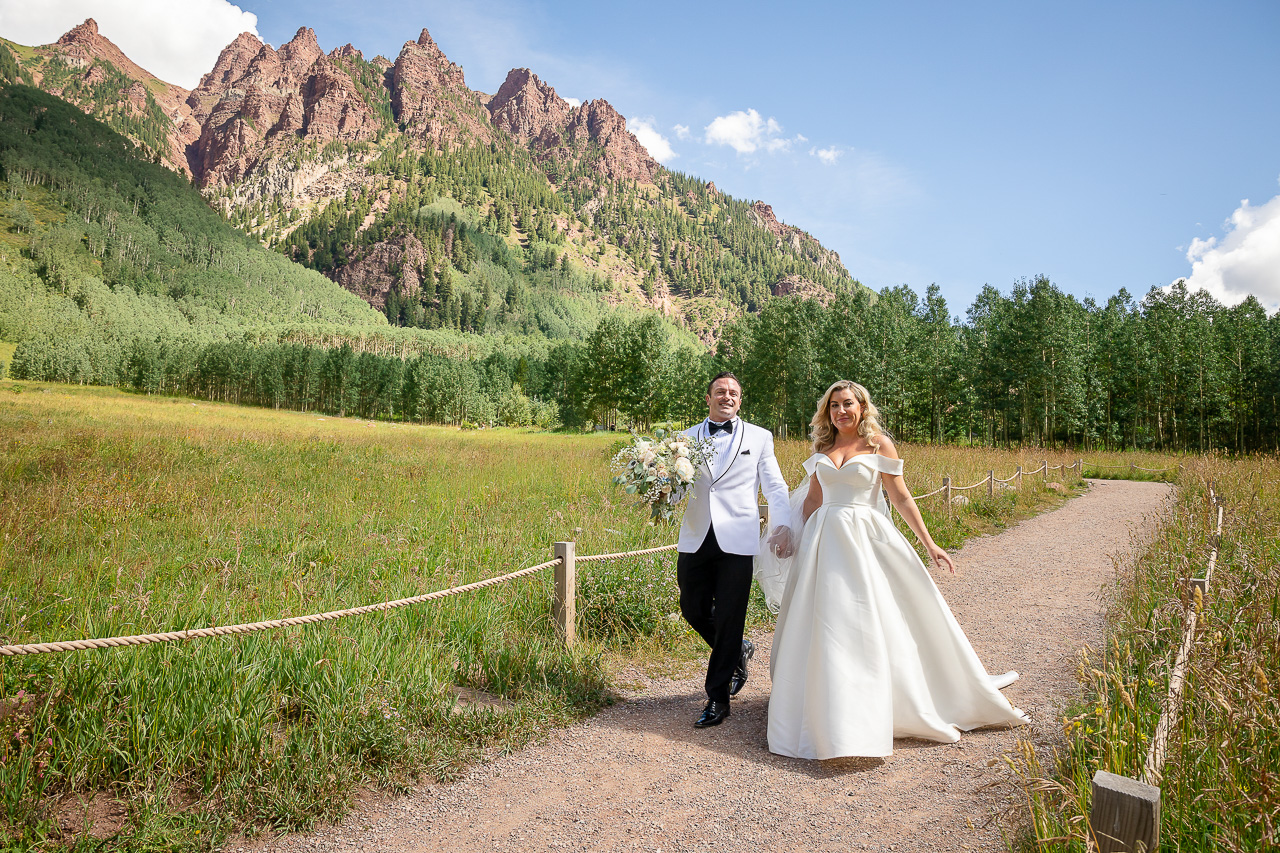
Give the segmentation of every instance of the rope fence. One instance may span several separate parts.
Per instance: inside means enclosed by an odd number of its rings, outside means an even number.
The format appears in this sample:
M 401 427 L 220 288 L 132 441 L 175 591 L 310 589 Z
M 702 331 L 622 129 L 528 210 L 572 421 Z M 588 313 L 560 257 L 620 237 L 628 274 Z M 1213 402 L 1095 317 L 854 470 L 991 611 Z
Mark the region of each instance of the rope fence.
M 154 634 L 33 644 L 0 646 L 0 656 L 27 655 L 129 646 L 247 633 L 320 622 L 367 613 L 394 609 L 476 590 L 531 574 L 559 563 L 557 559 L 504 575 L 456 587 L 407 598 L 322 613 L 253 623 L 192 629 Z
M 1210 540 L 1212 546 L 1204 578 L 1184 578 L 1189 593 L 1183 638 L 1171 672 L 1167 696 L 1146 757 L 1140 780 L 1097 770 L 1091 782 L 1090 825 L 1099 853 L 1128 853 L 1132 851 L 1155 851 L 1159 844 L 1161 791 L 1159 787 L 1171 729 L 1177 722 L 1191 653 L 1195 643 L 1198 620 L 1208 593 L 1209 583 L 1217 562 L 1222 535 L 1224 506 L 1209 484 L 1210 501 L 1217 509 L 1215 531 Z
M 510 581 L 554 567 L 556 587 L 553 614 L 564 640 L 571 646 L 575 640 L 576 606 L 576 564 L 636 557 L 675 550 L 677 545 L 673 544 L 634 551 L 576 556 L 573 542 L 558 542 L 553 545 L 554 556 L 552 560 L 500 576 L 412 597 L 315 614 L 249 623 L 128 636 L 0 646 L 0 657 L 17 656 L 111 648 L 252 633 L 320 622 L 409 606 L 477 590 Z M 943 477 L 943 485 L 934 491 L 912 496 L 915 501 L 945 494 L 949 513 L 952 505 L 952 492 L 970 490 L 986 483 L 989 496 L 993 494 L 995 482 L 1008 483 L 1017 479 L 1020 487 L 1024 473 L 1033 474 L 1061 469 L 1064 473 L 1075 468 L 1082 477 L 1085 460 L 1079 459 L 1070 465 L 1049 466 L 1047 460 L 1036 471 L 1024 472 L 1020 464 L 1012 476 L 1006 479 L 996 478 L 991 470 L 987 477 L 969 486 L 953 487 L 949 476 Z M 1092 467 L 1116 467 L 1147 471 L 1172 469 L 1147 469 L 1134 466 L 1094 466 Z M 767 507 L 761 507 L 762 519 L 767 517 Z

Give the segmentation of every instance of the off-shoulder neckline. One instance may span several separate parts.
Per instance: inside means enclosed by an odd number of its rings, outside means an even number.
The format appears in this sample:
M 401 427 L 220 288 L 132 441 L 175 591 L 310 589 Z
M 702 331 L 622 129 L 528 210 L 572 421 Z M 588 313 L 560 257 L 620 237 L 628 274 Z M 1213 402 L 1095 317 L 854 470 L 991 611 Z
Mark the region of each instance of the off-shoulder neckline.
M 869 456 L 879 456 L 878 452 L 874 451 L 857 454 L 847 457 L 842 464 L 838 465 L 835 463 L 834 459 L 824 452 L 819 451 L 815 453 L 827 459 L 835 470 L 840 470 L 854 460 Z

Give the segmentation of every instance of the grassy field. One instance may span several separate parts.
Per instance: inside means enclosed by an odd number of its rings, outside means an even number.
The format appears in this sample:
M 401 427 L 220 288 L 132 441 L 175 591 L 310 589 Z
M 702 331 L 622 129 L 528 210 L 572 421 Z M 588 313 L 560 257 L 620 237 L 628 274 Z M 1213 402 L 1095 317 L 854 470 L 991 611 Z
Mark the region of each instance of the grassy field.
M 618 436 L 573 436 L 506 430 L 469 432 L 128 395 L 110 389 L 7 382 L 0 395 L 0 641 L 18 643 L 142 633 L 298 615 L 420 594 L 546 561 L 555 540 L 576 539 L 578 554 L 636 549 L 674 542 L 675 530 L 652 527 L 609 481 L 608 461 Z M 705 652 L 677 616 L 672 554 L 580 567 L 580 644 L 570 652 L 558 641 L 550 613 L 551 573 L 412 608 L 250 636 L 67 654 L 0 658 L 0 847 L 31 850 L 97 843 L 59 831 L 56 820 L 82 816 L 77 796 L 111 798 L 124 808 L 123 824 L 109 842 L 114 849 L 208 850 L 230 832 L 297 828 L 341 813 L 360 786 L 402 788 L 423 777 L 447 780 L 461 768 L 610 703 L 610 670 L 617 660 L 651 666 L 697 661 Z M 949 513 L 939 497 L 921 503 L 936 539 L 947 548 L 1064 500 L 1036 475 L 1019 491 L 968 491 L 974 501 Z M 921 494 L 951 474 L 957 486 L 1039 465 L 1045 453 L 904 446 L 911 490 Z M 796 440 L 778 445 L 785 474 L 794 484 L 808 447 Z M 758 625 L 771 619 L 758 599 L 751 614 Z M 1051 465 L 1075 458 L 1050 454 Z
M 1161 787 L 1161 849 L 1246 851 L 1278 848 L 1280 841 L 1280 599 L 1280 458 L 1260 456 L 1240 460 L 1212 457 L 1186 460 L 1176 507 L 1153 541 L 1120 570 L 1110 597 L 1110 635 L 1104 647 L 1083 653 L 1078 672 L 1085 698 L 1063 720 L 1063 747 L 1053 755 L 1039 755 L 1025 743 L 1017 766 L 1024 777 L 1032 821 L 1020 844 L 1025 850 L 1082 851 L 1093 849 L 1088 820 L 1090 780 L 1097 769 L 1139 779 L 1168 690 L 1168 681 L 1190 607 L 1201 610 L 1181 709 L 1172 728 Z M 1225 503 L 1222 545 L 1207 595 L 1196 601 L 1180 578 L 1205 576 L 1217 514 L 1209 499 L 1209 483 Z

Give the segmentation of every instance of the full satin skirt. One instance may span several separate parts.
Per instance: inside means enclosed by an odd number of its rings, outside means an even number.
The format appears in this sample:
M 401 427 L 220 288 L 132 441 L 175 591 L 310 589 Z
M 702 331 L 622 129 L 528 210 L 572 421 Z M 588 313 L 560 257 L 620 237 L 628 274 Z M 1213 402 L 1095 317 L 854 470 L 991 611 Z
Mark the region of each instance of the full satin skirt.
M 771 653 L 772 684 L 768 718 L 768 744 L 772 753 L 808 759 L 891 755 L 894 737 L 915 737 L 941 742 L 957 742 L 961 732 L 991 725 L 1020 725 L 1027 717 L 1007 701 L 997 690 L 1017 677 L 1015 672 L 996 679 L 987 673 L 916 552 L 882 512 L 864 505 L 824 505 L 806 522 L 795 563 L 787 579 Z

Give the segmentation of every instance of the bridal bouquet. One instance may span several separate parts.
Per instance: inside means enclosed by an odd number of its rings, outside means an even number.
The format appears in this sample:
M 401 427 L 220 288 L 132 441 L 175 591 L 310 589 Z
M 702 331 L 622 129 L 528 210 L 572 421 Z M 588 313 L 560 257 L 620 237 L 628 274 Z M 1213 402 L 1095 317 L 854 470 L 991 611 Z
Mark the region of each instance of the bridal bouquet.
M 635 435 L 631 444 L 618 452 L 612 460 L 612 468 L 620 472 L 612 479 L 614 483 L 625 487 L 626 493 L 638 495 L 650 511 L 651 523 L 659 521 L 672 523 L 674 511 L 698 477 L 701 464 L 710 459 L 714 451 L 711 441 L 681 435 L 671 430 L 655 429 L 653 437 Z

